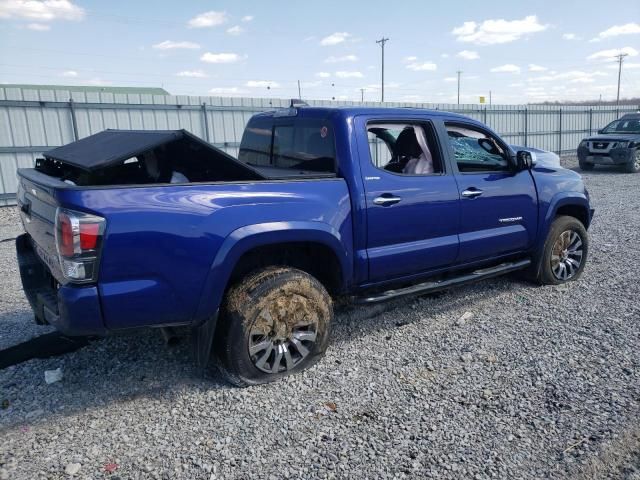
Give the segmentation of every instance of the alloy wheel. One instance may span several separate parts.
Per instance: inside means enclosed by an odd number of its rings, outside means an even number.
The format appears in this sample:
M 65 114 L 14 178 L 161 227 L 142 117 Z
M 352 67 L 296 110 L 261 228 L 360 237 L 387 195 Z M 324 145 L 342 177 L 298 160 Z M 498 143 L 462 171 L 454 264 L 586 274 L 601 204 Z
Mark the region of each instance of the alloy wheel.
M 553 245 L 551 257 L 551 268 L 556 279 L 563 281 L 567 281 L 574 277 L 582 265 L 583 257 L 583 243 L 579 234 L 573 230 L 566 230 L 560 234 Z
M 306 358 L 313 350 L 318 334 L 318 317 L 307 298 L 295 294 L 279 298 L 261 310 L 256 319 L 250 331 L 249 340 L 249 355 L 255 367 L 265 373 L 275 374 L 291 370 Z

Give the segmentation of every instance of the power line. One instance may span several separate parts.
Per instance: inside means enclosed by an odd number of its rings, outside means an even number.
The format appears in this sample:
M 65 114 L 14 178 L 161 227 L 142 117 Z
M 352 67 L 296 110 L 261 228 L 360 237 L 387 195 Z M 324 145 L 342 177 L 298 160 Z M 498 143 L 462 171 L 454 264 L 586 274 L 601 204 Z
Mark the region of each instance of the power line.
M 383 36 L 381 39 L 376 41 L 376 43 L 381 45 L 382 55 L 381 81 L 381 102 L 384 102 L 384 55 L 385 43 L 390 39 Z

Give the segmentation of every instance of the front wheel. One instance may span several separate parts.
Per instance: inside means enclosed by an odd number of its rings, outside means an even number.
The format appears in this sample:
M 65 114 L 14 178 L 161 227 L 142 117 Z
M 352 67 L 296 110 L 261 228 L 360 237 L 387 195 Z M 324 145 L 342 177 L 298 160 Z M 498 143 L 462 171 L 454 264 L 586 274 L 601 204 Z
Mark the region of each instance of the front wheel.
M 552 223 L 540 257 L 540 264 L 538 270 L 538 281 L 543 284 L 557 285 L 576 280 L 581 274 L 584 268 L 587 257 L 589 244 L 587 232 L 583 224 L 576 217 L 566 216 L 559 216 Z
M 237 386 L 246 386 L 270 382 L 289 374 L 308 368 L 324 354 L 328 344 L 330 327 L 333 316 L 332 300 L 322 284 L 306 272 L 286 267 L 269 267 L 247 276 L 229 290 L 225 303 L 220 331 L 216 335 L 215 349 L 221 371 L 231 383 Z
M 594 168 L 594 164 L 585 162 L 586 161 L 579 160 L 579 168 L 583 171 L 592 171 Z
M 636 149 L 632 157 L 632 160 L 624 166 L 624 171 L 628 173 L 635 173 L 640 172 L 640 149 Z

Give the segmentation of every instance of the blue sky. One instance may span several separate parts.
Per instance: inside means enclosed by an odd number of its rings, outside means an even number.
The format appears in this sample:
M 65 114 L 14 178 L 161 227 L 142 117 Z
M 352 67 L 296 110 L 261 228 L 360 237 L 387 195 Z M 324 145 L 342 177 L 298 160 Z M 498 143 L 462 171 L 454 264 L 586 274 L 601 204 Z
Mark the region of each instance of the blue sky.
M 380 100 L 380 47 L 374 42 L 382 36 L 389 37 L 385 52 L 385 98 L 390 101 L 456 102 L 456 70 L 461 70 L 461 103 L 476 103 L 491 90 L 493 103 L 520 103 L 545 100 L 615 99 L 617 78 L 616 52 L 627 53 L 623 69 L 621 97 L 640 96 L 640 1 L 620 0 L 604 11 L 602 1 L 451 1 L 447 2 L 407 1 L 227 1 L 137 2 L 113 0 L 107 2 L 75 0 L 0 0 L 0 83 L 86 84 L 124 86 L 162 86 L 173 94 L 272 97 L 297 97 L 297 79 L 301 82 L 303 98 L 359 100 L 363 88 L 365 100 Z

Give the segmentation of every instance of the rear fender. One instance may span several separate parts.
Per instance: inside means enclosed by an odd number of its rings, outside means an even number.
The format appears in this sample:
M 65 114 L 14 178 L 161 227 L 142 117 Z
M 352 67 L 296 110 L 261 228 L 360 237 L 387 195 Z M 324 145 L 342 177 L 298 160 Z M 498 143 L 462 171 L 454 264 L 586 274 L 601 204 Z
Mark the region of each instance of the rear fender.
M 293 242 L 313 242 L 322 244 L 328 247 L 336 254 L 341 266 L 343 287 L 349 285 L 353 270 L 353 260 L 350 253 L 344 246 L 339 232 L 326 223 L 302 221 L 272 222 L 245 226 L 237 229 L 226 237 L 216 255 L 204 284 L 195 319 L 196 324 L 203 322 L 217 311 L 220 306 L 230 278 L 235 266 L 243 254 L 257 247 Z

